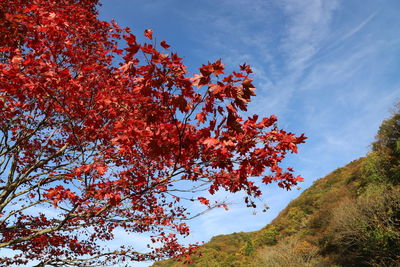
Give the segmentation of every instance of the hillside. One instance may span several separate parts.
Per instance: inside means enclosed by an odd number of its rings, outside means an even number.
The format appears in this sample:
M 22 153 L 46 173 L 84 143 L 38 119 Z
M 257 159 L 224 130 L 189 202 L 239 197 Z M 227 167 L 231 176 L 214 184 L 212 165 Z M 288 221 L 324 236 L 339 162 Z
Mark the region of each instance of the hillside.
M 189 266 L 194 267 L 213 266 L 217 267 L 234 266 L 269 266 L 273 267 L 293 266 L 297 267 L 310 266 L 400 266 L 400 113 L 396 112 L 391 118 L 384 121 L 379 130 L 371 152 L 365 157 L 356 160 L 318 180 L 285 208 L 272 222 L 259 231 L 248 233 L 238 233 L 216 236 L 201 248 L 201 256 L 194 256 L 192 264 L 184 264 L 178 261 L 170 260 L 155 263 L 153 267 L 178 267 Z

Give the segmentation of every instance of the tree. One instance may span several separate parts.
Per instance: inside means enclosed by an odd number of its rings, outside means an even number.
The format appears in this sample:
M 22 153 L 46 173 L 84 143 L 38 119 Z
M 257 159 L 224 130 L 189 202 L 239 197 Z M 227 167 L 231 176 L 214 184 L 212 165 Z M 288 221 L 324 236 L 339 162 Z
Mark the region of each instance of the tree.
M 367 163 L 364 169 L 365 171 L 365 176 L 370 179 L 374 177 L 389 181 L 395 184 L 400 184 L 400 110 L 400 104 L 399 102 L 391 117 L 383 121 L 379 128 L 378 132 L 375 138 L 376 140 L 372 144 L 372 150 L 369 155 Z
M 400 102 L 396 104 L 396 109 L 393 111 L 393 115 L 389 118 L 383 121 L 379 128 L 375 141 L 372 145 L 373 151 L 377 151 L 389 154 L 389 155 L 394 156 L 398 155 L 400 152 Z
M 191 77 L 177 54 L 170 52 L 168 43 L 153 40 L 151 30 L 145 30 L 146 43 L 140 44 L 128 28 L 122 29 L 115 22 L 108 23 L 97 18 L 97 0 L 1 0 L 0 19 L 0 173 L 0 247 L 15 250 L 16 257 L 1 257 L 1 264 L 24 264 L 33 260 L 39 261 L 38 266 L 53 265 L 79 265 L 126 260 L 138 261 L 179 255 L 191 251 L 196 245 L 185 247 L 180 244 L 176 234 L 189 235 L 189 227 L 183 222 L 191 217 L 185 207 L 185 192 L 200 191 L 187 201 L 199 201 L 209 208 L 224 206 L 224 202 L 211 203 L 205 195 L 223 189 L 233 192 L 243 191 L 247 194 L 246 203 L 254 207 L 254 199 L 261 195 L 260 185 L 277 181 L 280 187 L 288 189 L 303 178 L 293 176 L 293 169 L 282 170 L 280 163 L 288 152 L 297 152 L 297 147 L 305 138 L 277 128 L 275 116 L 260 119 L 255 115 L 244 120 L 239 113 L 245 110 L 255 89 L 249 76 L 251 68 L 244 63 L 234 74 L 224 75 L 224 65 L 219 61 L 201 66 L 200 73 Z M 115 229 L 136 233 L 151 233 L 153 237 L 148 251 L 140 253 L 128 245 L 111 251 L 101 244 L 113 239 Z

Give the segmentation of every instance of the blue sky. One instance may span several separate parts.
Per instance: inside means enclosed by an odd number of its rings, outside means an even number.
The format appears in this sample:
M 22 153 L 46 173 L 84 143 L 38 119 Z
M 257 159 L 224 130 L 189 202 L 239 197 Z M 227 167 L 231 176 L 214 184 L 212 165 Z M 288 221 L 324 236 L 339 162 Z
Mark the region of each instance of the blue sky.
M 214 235 L 257 230 L 269 223 L 289 201 L 297 196 L 315 180 L 367 153 L 371 142 L 382 120 L 390 115 L 389 110 L 400 97 L 400 18 L 398 14 L 400 4 L 399 0 L 255 0 L 250 1 L 240 0 L 199 1 L 159 0 L 145 1 L 131 0 L 104 1 L 100 11 L 101 18 L 108 20 L 114 18 L 122 27 L 129 26 L 135 34 L 141 37 L 144 29 L 151 28 L 158 41 L 166 40 L 173 50 L 183 57 L 191 72 L 197 72 L 200 65 L 221 58 L 228 70 L 233 70 L 245 61 L 253 67 L 257 95 L 250 106 L 249 113 L 256 113 L 262 116 L 274 114 L 278 116 L 280 126 L 298 134 L 305 133 L 309 139 L 300 148 L 300 154 L 289 157 L 287 163 L 306 179 L 300 190 L 284 191 L 272 186 L 268 187 L 264 195 L 264 200 L 270 208 L 266 213 L 258 212 L 254 215 L 252 210 L 240 205 L 233 205 L 227 213 L 223 209 L 212 211 L 190 222 L 192 235 L 187 242 L 207 241 Z M 122 237 L 115 242 L 134 242 L 141 246 L 147 241 L 142 236 Z M 222 194 L 217 197 L 223 197 L 232 202 L 238 202 L 242 196 L 233 196 Z M 131 266 L 149 266 L 148 262 Z

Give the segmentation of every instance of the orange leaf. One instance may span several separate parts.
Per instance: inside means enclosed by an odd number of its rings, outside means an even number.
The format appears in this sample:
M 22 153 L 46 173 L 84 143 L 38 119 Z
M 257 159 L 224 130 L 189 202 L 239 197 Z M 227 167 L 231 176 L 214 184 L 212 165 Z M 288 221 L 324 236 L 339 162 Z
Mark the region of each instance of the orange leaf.
M 216 146 L 216 145 L 220 143 L 219 140 L 211 137 L 208 138 L 203 141 L 203 145 L 204 144 L 208 147 Z

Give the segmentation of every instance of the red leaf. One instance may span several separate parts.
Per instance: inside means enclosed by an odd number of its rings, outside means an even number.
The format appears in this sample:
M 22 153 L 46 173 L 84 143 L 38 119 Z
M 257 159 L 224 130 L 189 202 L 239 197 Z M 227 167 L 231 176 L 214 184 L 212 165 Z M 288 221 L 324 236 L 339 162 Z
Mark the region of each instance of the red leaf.
M 200 203 L 208 206 L 209 204 L 209 200 L 203 197 L 198 197 L 198 199 L 200 202 Z
M 219 74 L 223 74 L 224 72 L 223 73 L 224 68 L 224 64 L 221 63 L 221 59 L 219 59 L 219 60 L 212 64 L 213 70 L 214 75 L 218 76 Z
M 241 71 L 244 71 L 248 74 L 252 73 L 252 68 L 251 70 L 250 66 L 245 63 L 244 64 L 240 66 Z
M 149 29 L 146 29 L 144 32 L 145 37 L 146 37 L 151 40 L 152 40 L 153 36 L 152 38 L 153 30 Z
M 166 43 L 167 42 L 163 40 L 163 41 L 160 42 L 160 44 L 164 49 L 168 49 L 170 46 Z
M 104 176 L 104 174 L 107 170 L 108 169 L 107 166 L 98 166 L 97 168 L 98 174 L 102 176 L 103 174 Z
M 206 118 L 202 112 L 201 113 L 197 113 L 196 115 L 196 119 L 197 119 L 199 123 L 203 123 L 204 122 Z
M 222 86 L 221 86 L 217 84 L 211 84 L 209 88 L 209 89 L 213 94 L 217 94 L 221 92 L 223 90 Z

